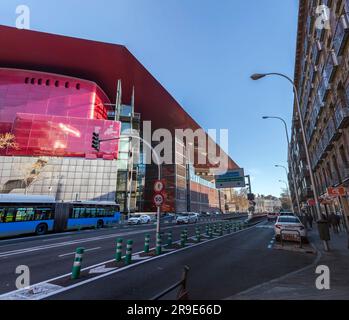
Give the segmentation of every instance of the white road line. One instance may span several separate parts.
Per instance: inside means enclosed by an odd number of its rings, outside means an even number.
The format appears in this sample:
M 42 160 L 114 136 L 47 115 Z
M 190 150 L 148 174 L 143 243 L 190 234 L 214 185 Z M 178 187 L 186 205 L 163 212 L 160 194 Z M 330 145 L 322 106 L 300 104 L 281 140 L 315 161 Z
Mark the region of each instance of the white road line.
M 72 236 L 66 236 L 64 237 L 57 238 L 51 239 L 47 239 L 41 241 L 45 242 L 53 241 L 65 239 L 72 238 Z
M 95 247 L 97 248 L 86 249 L 84 252 L 94 251 L 97 250 L 101 249 L 101 247 Z M 72 253 L 68 253 L 57 256 L 61 258 L 62 257 L 63 257 L 71 255 L 73 255 L 76 253 L 74 252 L 70 252 Z
M 153 257 L 149 259 L 140 261 L 130 265 L 101 275 L 93 278 L 82 281 L 73 285 L 69 286 L 48 294 L 43 297 L 31 300 L 39 300 L 58 294 L 62 292 L 67 291 L 79 286 L 92 282 L 111 275 L 120 272 L 124 271 L 147 262 L 159 259 L 179 252 L 211 242 L 241 233 L 247 231 L 254 229 L 259 223 L 246 229 L 241 230 L 234 233 L 225 235 L 220 237 L 211 239 L 204 242 L 199 243 L 169 252 L 162 255 Z M 71 273 L 66 274 L 35 284 L 30 287 L 33 287 L 48 283 L 71 275 Z M 15 294 L 19 293 L 25 289 L 19 289 L 0 295 L 0 300 Z M 80 271 L 88 270 L 114 261 L 114 259 L 102 262 L 95 265 L 84 268 Z M 140 251 L 141 252 L 134 253 L 133 256 L 144 252 Z M 181 241 L 177 241 L 173 243 L 178 243 Z M 156 248 L 151 248 L 152 251 Z

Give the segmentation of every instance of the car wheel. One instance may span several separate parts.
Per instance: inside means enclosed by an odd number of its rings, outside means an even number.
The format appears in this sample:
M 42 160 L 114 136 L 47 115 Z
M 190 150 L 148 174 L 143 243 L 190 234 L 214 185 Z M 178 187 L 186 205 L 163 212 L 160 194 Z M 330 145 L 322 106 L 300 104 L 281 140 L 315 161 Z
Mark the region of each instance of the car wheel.
M 35 233 L 38 235 L 45 235 L 47 233 L 48 229 L 48 228 L 47 224 L 41 223 L 43 224 L 39 224 L 36 228 Z
M 309 244 L 309 241 L 307 237 L 302 237 L 301 239 L 303 244 Z
M 279 242 L 281 240 L 280 235 L 276 235 L 275 238 L 276 241 Z

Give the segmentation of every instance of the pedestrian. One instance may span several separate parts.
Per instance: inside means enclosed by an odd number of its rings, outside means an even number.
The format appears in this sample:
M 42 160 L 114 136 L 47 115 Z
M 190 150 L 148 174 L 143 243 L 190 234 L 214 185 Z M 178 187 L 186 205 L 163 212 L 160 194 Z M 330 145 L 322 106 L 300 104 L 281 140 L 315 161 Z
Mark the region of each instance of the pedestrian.
M 313 218 L 311 214 L 308 214 L 307 217 L 310 228 L 313 229 Z
M 342 230 L 342 225 L 341 227 L 342 219 L 341 215 L 337 212 L 336 214 L 337 226 L 339 232 L 343 231 Z
M 337 219 L 335 214 L 332 212 L 329 217 L 329 221 L 331 226 L 332 226 L 334 233 L 338 233 Z

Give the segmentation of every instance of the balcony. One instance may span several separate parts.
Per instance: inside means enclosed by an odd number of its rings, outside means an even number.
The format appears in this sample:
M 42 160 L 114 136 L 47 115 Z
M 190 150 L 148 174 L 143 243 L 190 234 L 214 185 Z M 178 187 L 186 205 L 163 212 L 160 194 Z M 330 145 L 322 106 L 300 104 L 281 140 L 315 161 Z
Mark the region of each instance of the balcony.
M 318 87 L 317 95 L 318 95 L 320 101 L 323 102 L 324 102 L 330 89 L 329 79 L 323 77 Z
M 349 122 L 349 108 L 347 107 L 343 107 L 339 104 L 340 105 L 337 105 L 335 112 L 335 119 L 336 129 L 342 129 L 348 126 Z
M 304 200 L 305 199 L 313 198 L 313 193 L 311 189 L 312 188 L 307 187 L 305 188 L 303 188 L 301 192 L 301 196 Z
M 332 149 L 333 145 L 332 143 L 335 141 L 338 136 L 337 137 L 337 132 L 333 118 L 330 118 L 326 127 L 324 131 L 325 141 L 324 140 L 325 144 L 326 142 L 325 151 L 329 151 Z
M 337 24 L 335 33 L 333 39 L 333 47 L 335 52 L 337 56 L 341 55 L 345 46 L 348 36 L 349 26 L 348 13 L 342 15 L 339 20 Z
M 320 41 L 318 40 L 316 40 L 313 45 L 312 52 L 312 60 L 316 66 L 317 62 L 318 63 L 321 51 L 322 51 L 322 45 Z M 312 78 L 311 79 L 312 81 Z

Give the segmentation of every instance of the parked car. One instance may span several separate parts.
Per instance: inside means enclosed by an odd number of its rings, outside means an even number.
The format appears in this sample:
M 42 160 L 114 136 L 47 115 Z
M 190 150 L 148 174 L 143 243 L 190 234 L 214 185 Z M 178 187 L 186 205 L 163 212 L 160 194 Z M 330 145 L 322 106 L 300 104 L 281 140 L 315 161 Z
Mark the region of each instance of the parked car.
M 290 216 L 282 215 L 278 217 L 274 227 L 275 235 L 276 240 L 279 241 L 281 240 L 281 231 L 282 231 L 283 240 L 294 241 L 299 241 L 299 235 L 301 236 L 302 240 L 302 242 L 308 242 L 307 235 L 307 231 L 305 227 L 301 222 L 299 218 L 295 216 Z
M 177 215 L 176 222 L 178 224 L 182 224 L 197 223 L 198 221 L 198 215 L 195 213 L 182 213 Z
M 277 219 L 278 215 L 278 214 L 274 212 L 272 213 L 268 213 L 267 216 L 268 221 L 275 221 Z
M 128 224 L 147 224 L 151 222 L 151 217 L 148 215 L 134 215 L 130 217 L 128 221 Z
M 296 215 L 292 212 L 281 212 L 280 211 L 279 216 L 294 216 Z

